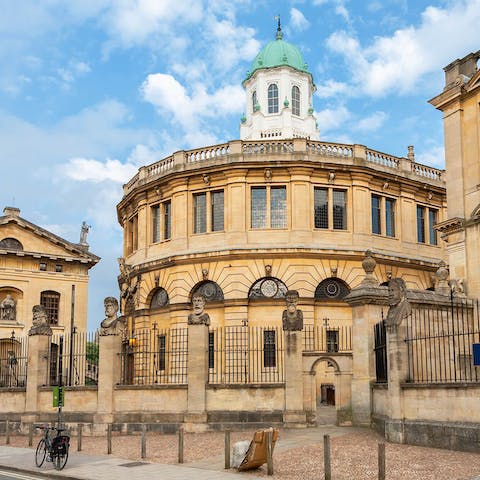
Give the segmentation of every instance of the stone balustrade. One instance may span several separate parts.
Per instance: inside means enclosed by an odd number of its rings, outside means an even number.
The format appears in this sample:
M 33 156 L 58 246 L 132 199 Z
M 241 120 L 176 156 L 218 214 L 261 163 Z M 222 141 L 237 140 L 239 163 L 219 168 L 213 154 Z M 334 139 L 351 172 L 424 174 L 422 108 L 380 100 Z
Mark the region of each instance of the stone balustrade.
M 421 177 L 421 181 L 438 182 L 444 187 L 444 171 L 428 166 L 417 163 L 411 159 L 391 155 L 370 149 L 362 145 L 353 145 L 327 142 L 314 141 L 301 138 L 289 140 L 276 140 L 272 139 L 251 141 L 237 141 L 191 150 L 177 152 L 173 155 L 145 167 L 141 167 L 139 171 L 123 188 L 124 196 L 139 186 L 176 170 L 180 171 L 189 165 L 199 165 L 217 158 L 220 163 L 228 161 L 240 162 L 244 159 L 250 161 L 252 156 L 258 157 L 276 155 L 281 156 L 280 160 L 285 160 L 297 153 L 307 153 L 312 155 L 311 162 L 322 161 L 332 162 L 336 159 L 341 160 L 342 164 L 350 164 L 366 163 L 373 169 L 379 168 L 383 171 L 393 170 L 406 176 Z

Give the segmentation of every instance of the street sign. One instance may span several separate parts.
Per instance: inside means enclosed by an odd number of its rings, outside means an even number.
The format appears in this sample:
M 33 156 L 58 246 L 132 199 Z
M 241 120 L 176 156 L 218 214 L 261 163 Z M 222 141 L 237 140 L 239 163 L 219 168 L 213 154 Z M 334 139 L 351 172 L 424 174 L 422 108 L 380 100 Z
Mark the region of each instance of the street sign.
M 475 343 L 477 344 L 472 344 L 473 352 L 473 365 L 476 366 L 480 366 L 480 343 Z
M 64 387 L 55 386 L 54 388 L 53 386 L 53 407 L 63 407 L 64 405 Z

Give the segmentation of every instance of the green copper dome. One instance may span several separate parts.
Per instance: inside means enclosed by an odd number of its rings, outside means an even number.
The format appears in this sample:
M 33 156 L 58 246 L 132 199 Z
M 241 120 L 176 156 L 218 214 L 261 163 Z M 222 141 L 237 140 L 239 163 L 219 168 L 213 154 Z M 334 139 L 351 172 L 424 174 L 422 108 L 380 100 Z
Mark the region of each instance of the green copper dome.
M 253 63 L 251 68 L 247 73 L 245 80 L 248 80 L 257 70 L 273 68 L 283 66 L 288 66 L 301 72 L 308 73 L 308 67 L 297 47 L 283 40 L 283 35 L 281 31 L 277 29 L 276 39 L 266 44 L 257 55 Z

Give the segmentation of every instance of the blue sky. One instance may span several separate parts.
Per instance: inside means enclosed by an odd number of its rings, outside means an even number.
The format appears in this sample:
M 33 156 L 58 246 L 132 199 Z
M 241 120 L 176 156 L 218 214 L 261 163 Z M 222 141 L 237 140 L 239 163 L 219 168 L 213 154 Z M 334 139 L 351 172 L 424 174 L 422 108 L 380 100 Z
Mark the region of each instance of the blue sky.
M 423 1 L 393 0 L 299 0 L 285 1 L 253 0 L 19 0 L 0 0 L 0 151 L 2 170 L 0 181 L 0 206 L 15 206 L 21 209 L 21 216 L 73 242 L 78 242 L 82 220 L 91 225 L 88 241 L 92 252 L 103 258 L 91 271 L 89 302 L 89 328 L 94 329 L 103 317 L 103 297 L 117 294 L 117 257 L 121 256 L 122 233 L 116 219 L 116 204 L 121 200 L 121 186 L 142 166 L 162 158 L 175 151 L 237 139 L 245 101 L 241 82 L 260 48 L 275 37 L 276 24 L 273 17 L 280 13 L 285 40 L 299 47 L 318 87 L 313 101 L 322 140 L 361 144 L 393 155 L 406 156 L 407 145 L 414 145 L 417 161 L 443 168 L 443 137 L 442 116 L 426 101 L 441 92 L 444 83 L 443 66 L 479 48 L 480 0 Z

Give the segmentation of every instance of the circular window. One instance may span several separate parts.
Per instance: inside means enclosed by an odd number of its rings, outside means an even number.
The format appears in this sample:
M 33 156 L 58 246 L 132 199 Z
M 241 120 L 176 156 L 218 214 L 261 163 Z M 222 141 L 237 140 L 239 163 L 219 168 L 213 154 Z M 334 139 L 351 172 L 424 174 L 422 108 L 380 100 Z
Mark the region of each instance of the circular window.
M 341 280 L 337 278 L 327 278 L 320 283 L 317 287 L 315 293 L 315 298 L 324 299 L 340 300 L 349 294 L 350 290 L 347 284 Z
M 275 281 L 271 279 L 265 279 L 261 284 L 260 289 L 263 295 L 266 297 L 270 298 L 275 296 L 278 291 L 278 287 Z

